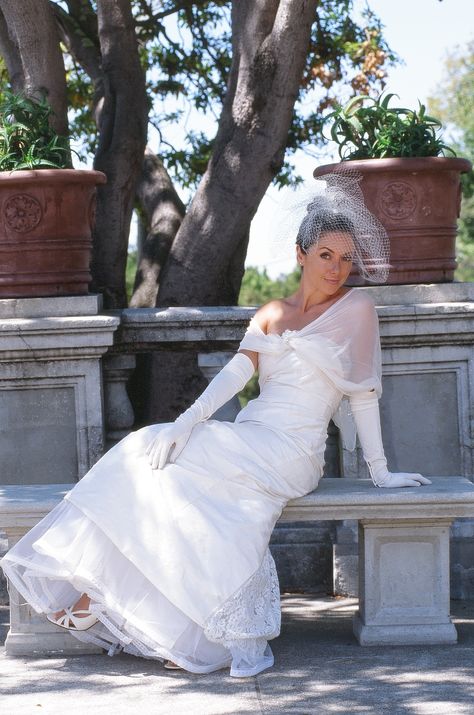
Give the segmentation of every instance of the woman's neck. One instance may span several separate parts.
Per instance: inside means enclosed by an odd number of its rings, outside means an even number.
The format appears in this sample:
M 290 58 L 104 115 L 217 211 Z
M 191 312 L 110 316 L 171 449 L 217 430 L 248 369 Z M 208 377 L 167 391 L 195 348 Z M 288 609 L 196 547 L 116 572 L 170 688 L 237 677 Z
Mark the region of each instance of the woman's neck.
M 346 287 L 342 286 L 334 293 L 329 294 L 323 291 L 305 286 L 302 279 L 300 286 L 296 292 L 292 297 L 292 301 L 295 308 L 300 311 L 302 315 L 320 306 L 336 301 L 349 290 Z

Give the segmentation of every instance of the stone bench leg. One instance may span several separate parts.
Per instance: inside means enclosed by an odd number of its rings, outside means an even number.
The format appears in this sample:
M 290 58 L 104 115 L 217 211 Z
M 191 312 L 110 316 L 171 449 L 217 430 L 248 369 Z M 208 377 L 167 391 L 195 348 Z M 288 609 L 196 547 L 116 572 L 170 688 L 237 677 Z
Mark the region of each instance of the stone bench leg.
M 49 623 L 44 615 L 37 614 L 29 605 L 24 603 L 24 600 L 10 582 L 9 586 L 10 604 L 10 626 L 5 643 L 5 651 L 7 655 L 16 656 L 52 655 L 67 655 L 99 653 L 103 652 L 101 648 L 89 644 L 83 643 L 75 638 L 66 631 Z M 26 532 L 24 528 L 14 529 L 10 527 L 6 530 L 9 548 Z
M 353 626 L 355 635 L 361 645 L 403 645 L 456 643 L 457 633 L 449 615 L 450 601 L 449 578 L 449 547 L 450 519 L 418 519 L 376 520 L 364 519 L 359 522 L 359 610 L 354 617 Z

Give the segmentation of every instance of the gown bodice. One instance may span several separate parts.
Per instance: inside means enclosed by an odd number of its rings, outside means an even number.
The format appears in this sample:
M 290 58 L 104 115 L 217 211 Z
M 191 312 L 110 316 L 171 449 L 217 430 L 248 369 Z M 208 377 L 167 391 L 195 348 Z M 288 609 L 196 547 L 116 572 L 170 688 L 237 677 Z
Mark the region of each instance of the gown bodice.
M 287 331 L 282 335 L 265 335 L 266 351 L 259 354 L 259 379 L 260 395 L 255 399 L 250 401 L 239 413 L 236 418 L 237 423 L 249 421 L 255 422 L 286 435 L 301 449 L 318 457 L 322 463 L 329 421 L 337 408 L 342 397 L 342 392 L 321 371 L 302 360 L 297 353 L 298 331 Z
M 373 303 L 368 296 L 358 291 L 350 290 L 320 316 L 299 330 L 285 330 L 282 334 L 264 333 L 255 318 L 251 322 L 239 348 L 258 352 L 260 396 L 249 403 L 237 416 L 236 422 L 253 421 L 287 435 L 304 451 L 318 457 L 322 463 L 329 419 L 333 418 L 341 430 L 345 446 L 352 450 L 355 445 L 355 428 L 347 406 L 341 406 L 342 399 L 361 391 L 374 390 L 381 395 L 380 345 L 377 318 Z

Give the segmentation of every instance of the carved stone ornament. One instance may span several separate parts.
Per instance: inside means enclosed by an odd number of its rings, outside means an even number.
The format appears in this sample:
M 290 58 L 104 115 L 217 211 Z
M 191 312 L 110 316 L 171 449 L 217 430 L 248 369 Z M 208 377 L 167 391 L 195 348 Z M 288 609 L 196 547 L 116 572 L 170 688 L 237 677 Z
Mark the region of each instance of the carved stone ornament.
M 35 228 L 41 221 L 43 212 L 40 203 L 33 197 L 27 194 L 16 194 L 7 200 L 4 207 L 4 215 L 6 223 L 13 230 L 20 233 L 25 233 Z
M 415 192 L 407 183 L 399 181 L 400 182 L 392 182 L 386 185 L 380 196 L 380 207 L 383 213 L 391 219 L 407 219 L 415 210 L 417 201 Z

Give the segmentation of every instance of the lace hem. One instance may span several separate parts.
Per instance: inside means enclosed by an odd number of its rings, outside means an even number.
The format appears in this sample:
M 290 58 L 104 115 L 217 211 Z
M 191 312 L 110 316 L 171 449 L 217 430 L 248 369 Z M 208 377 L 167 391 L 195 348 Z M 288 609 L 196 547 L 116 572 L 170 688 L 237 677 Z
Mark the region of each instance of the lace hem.
M 277 637 L 280 631 L 281 619 L 279 583 L 274 561 L 268 548 L 260 567 L 241 588 L 216 611 L 210 617 L 204 625 L 204 634 L 208 640 L 222 645 L 231 651 L 234 660 L 232 668 L 255 666 L 265 655 L 267 648 L 267 640 Z

